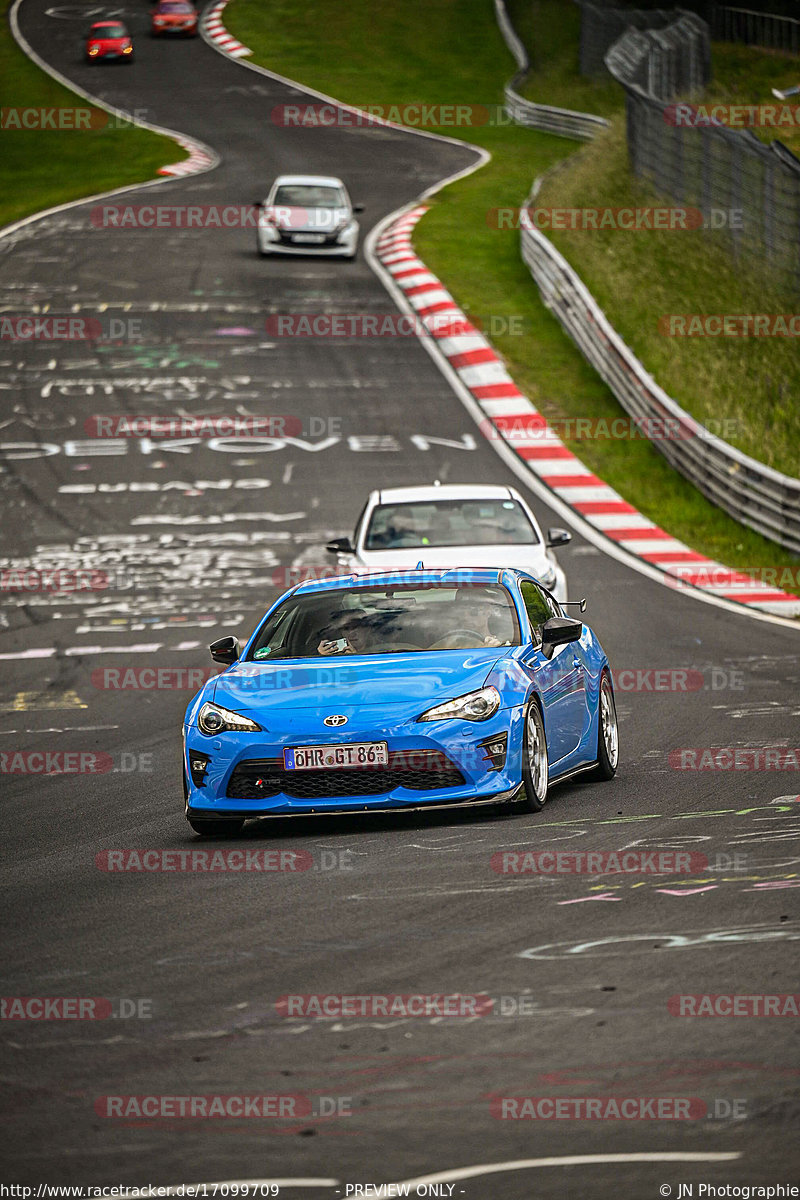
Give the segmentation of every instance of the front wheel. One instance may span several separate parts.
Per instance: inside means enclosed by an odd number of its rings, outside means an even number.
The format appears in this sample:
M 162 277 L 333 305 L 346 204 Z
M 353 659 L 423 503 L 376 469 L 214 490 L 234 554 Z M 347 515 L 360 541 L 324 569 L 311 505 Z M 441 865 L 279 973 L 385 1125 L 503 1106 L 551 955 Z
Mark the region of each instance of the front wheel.
M 232 836 L 240 833 L 243 827 L 244 821 L 237 819 L 215 819 L 207 820 L 199 818 L 189 817 L 188 821 L 192 829 L 198 834 L 210 836 L 218 835 L 225 836 Z
M 549 781 L 549 764 L 544 722 L 538 700 L 532 699 L 529 703 L 525 719 L 522 753 L 522 777 L 523 791 L 522 806 L 525 811 L 537 813 L 542 811 L 546 800 Z
M 600 683 L 599 696 L 597 766 L 591 774 L 591 778 L 602 780 L 610 780 L 616 775 L 619 756 L 619 743 L 617 717 L 613 689 L 609 672 L 604 669 Z

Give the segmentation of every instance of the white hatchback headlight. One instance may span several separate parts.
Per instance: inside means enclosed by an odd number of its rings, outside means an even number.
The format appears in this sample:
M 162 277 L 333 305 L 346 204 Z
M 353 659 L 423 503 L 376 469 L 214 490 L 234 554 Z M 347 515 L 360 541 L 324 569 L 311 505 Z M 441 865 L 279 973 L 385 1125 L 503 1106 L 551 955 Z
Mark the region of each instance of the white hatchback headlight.
M 202 706 L 198 716 L 198 729 L 207 736 L 214 736 L 223 732 L 234 731 L 256 732 L 261 731 L 261 726 L 245 716 L 212 703 L 208 702 Z
M 545 571 L 539 574 L 538 577 L 543 586 L 549 590 L 552 590 L 557 580 L 556 568 L 549 564 Z
M 495 713 L 501 704 L 500 694 L 494 686 L 488 686 L 439 705 L 426 711 L 418 717 L 418 721 L 430 721 L 454 719 L 473 721 L 484 721 Z

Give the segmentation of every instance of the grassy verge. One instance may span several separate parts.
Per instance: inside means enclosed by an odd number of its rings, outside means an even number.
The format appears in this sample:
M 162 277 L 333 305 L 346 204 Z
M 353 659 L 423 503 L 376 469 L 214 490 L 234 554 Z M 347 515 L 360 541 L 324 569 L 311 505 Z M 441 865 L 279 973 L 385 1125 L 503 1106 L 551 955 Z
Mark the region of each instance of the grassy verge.
M 172 139 L 130 126 L 116 127 L 116 119 L 109 117 L 103 128 L 37 130 L 6 127 L 0 131 L 0 227 L 58 203 L 152 178 L 159 167 L 186 157 Z M 56 82 L 29 60 L 14 41 L 6 18 L 0 25 L 0 76 L 3 80 L 3 108 L 88 108 L 87 102 Z M 107 114 L 93 108 L 90 125 L 106 121 Z
M 580 11 L 577 5 L 556 0 L 505 0 L 515 28 L 528 48 L 531 69 L 518 88 L 522 95 L 535 102 L 584 111 L 611 118 L 624 113 L 624 92 L 609 75 L 586 79 L 579 72 Z M 796 57 L 787 53 L 719 42 L 712 46 L 713 78 L 700 104 L 751 105 L 779 105 L 770 91 L 774 87 L 789 87 L 800 81 Z M 752 132 L 766 143 L 778 139 L 800 156 L 800 124 L 794 121 L 792 113 L 785 111 L 780 118 L 784 123 L 753 128 Z M 799 97 L 791 97 L 785 103 L 786 109 L 794 109 Z
M 257 62 L 350 103 L 496 103 L 514 66 L 497 33 L 491 7 L 482 0 L 430 0 L 422 11 L 415 6 L 376 6 L 365 0 L 353 0 L 344 10 L 332 0 L 310 0 L 303 6 L 284 0 L 265 6 L 258 0 L 239 0 L 226 11 L 226 22 L 232 33 L 254 50 Z M 533 178 L 575 148 L 575 144 L 524 129 L 481 126 L 465 131 L 441 130 L 485 146 L 494 155 L 491 164 L 438 194 L 414 236 L 422 258 L 441 277 L 463 308 L 486 327 L 509 331 L 492 337 L 515 379 L 542 411 L 553 417 L 615 418 L 622 414 L 618 404 L 541 303 L 538 292 L 520 258 L 518 231 L 491 228 L 486 214 L 500 206 L 520 204 Z M 675 472 L 648 442 L 596 440 L 569 443 L 582 460 L 655 522 L 700 551 L 733 566 L 781 566 L 796 559 L 721 513 Z M 693 311 L 683 296 L 683 304 L 671 311 Z

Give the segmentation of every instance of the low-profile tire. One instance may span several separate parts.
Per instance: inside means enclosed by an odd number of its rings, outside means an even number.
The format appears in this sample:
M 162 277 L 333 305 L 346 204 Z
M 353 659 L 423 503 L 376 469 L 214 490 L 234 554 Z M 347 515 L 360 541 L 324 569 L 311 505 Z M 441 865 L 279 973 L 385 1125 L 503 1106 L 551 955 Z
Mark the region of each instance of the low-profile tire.
M 240 819 L 214 819 L 208 820 L 191 817 L 186 818 L 192 829 L 200 835 L 213 836 L 232 836 L 240 833 L 245 822 Z
M 598 701 L 598 732 L 597 765 L 589 777 L 593 779 L 607 781 L 613 778 L 617 771 L 619 755 L 618 724 L 612 683 L 609 671 L 605 668 L 601 677 Z
M 536 699 L 531 699 L 526 710 L 522 750 L 522 791 L 521 806 L 524 811 L 536 813 L 541 812 L 545 805 L 549 782 L 549 763 L 544 722 L 540 706 Z

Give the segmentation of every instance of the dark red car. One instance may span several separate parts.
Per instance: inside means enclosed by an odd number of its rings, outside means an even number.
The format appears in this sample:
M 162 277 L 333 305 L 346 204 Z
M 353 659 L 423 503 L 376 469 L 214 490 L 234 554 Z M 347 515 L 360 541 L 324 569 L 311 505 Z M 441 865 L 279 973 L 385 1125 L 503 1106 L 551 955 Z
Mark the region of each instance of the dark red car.
M 131 37 L 125 25 L 120 20 L 105 20 L 93 24 L 90 29 L 87 40 L 86 54 L 89 61 L 97 61 L 101 59 L 113 59 L 130 62 L 133 58 L 133 46 Z
M 175 35 L 196 36 L 198 32 L 198 14 L 194 5 L 187 0 L 160 0 L 155 8 L 151 10 L 151 34 L 158 36 L 168 34 Z

